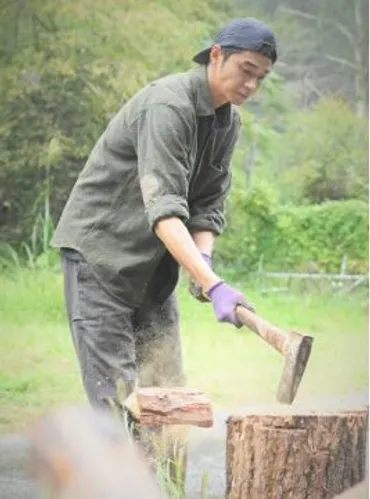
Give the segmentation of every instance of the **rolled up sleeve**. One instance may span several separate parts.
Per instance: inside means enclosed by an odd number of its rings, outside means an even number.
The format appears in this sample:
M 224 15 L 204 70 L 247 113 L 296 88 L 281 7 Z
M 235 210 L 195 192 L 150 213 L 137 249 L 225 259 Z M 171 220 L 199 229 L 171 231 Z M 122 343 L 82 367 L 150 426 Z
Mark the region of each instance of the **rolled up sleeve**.
M 191 138 L 191 132 L 189 122 L 179 109 L 163 104 L 154 104 L 141 112 L 136 124 L 137 136 L 138 173 L 141 192 L 148 220 L 152 230 L 160 219 L 171 217 L 178 217 L 185 222 L 189 219 L 189 211 L 187 199 L 190 169 L 188 150 Z
M 203 208 L 200 202 L 196 207 L 192 209 L 187 225 L 188 229 L 192 231 L 208 231 L 212 232 L 217 235 L 221 234 L 224 228 L 225 224 L 225 220 L 224 207 L 218 203 L 215 207 L 210 206 Z

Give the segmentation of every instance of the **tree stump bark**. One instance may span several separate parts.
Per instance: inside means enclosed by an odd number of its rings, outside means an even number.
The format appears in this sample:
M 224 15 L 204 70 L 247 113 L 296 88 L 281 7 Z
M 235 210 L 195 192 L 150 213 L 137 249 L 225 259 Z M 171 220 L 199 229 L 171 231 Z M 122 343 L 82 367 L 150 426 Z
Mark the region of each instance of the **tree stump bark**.
M 368 409 L 361 409 L 353 411 L 330 414 L 258 414 L 230 417 L 227 422 L 227 499 L 329 499 L 364 480 L 366 471 L 367 429 Z

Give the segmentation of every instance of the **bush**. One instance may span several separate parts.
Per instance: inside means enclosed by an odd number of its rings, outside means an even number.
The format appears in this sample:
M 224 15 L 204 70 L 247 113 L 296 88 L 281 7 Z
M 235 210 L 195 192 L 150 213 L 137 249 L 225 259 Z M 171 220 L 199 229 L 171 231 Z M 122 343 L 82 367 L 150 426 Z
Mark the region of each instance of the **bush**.
M 347 257 L 348 272 L 359 273 L 367 272 L 368 240 L 368 208 L 365 202 L 357 200 L 347 200 L 345 201 L 330 201 L 322 204 L 297 207 L 283 208 L 276 213 L 277 223 L 274 228 L 270 247 L 264 247 L 265 260 L 273 267 L 300 270 L 307 270 L 311 263 L 315 263 L 321 271 L 331 272 L 335 273 L 339 271 L 343 254 Z
M 256 270 L 261 256 L 267 269 L 274 270 L 307 270 L 314 264 L 318 270 L 328 272 L 339 272 L 342 256 L 346 255 L 348 272 L 362 273 L 367 271 L 368 259 L 368 211 L 366 202 L 358 200 L 331 201 L 318 205 L 296 206 L 278 206 L 273 192 L 265 186 L 257 185 L 244 194 L 242 190 L 233 191 L 230 205 L 229 224 L 224 234 L 217 243 L 216 259 L 220 265 L 231 269 L 240 276 Z

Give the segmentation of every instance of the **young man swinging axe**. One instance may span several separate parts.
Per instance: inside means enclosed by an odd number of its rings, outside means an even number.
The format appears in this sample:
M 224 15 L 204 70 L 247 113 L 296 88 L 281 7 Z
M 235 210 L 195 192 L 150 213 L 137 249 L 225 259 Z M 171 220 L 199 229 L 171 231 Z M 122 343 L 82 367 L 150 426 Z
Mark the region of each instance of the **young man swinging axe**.
M 167 387 L 184 385 L 185 379 L 183 368 L 177 303 L 174 291 L 180 266 L 189 274 L 200 293 L 193 293 L 201 299 L 205 296 L 211 302 L 217 320 L 240 327 L 242 323 L 235 307 L 242 306 L 244 311 L 253 311 L 253 307 L 242 293 L 223 280 L 212 268 L 212 252 L 215 239 L 222 232 L 224 225 L 224 205 L 231 181 L 231 159 L 240 128 L 240 120 L 237 108 L 256 92 L 271 70 L 277 58 L 276 40 L 270 27 L 254 18 L 234 19 L 221 29 L 212 46 L 194 56 L 197 67 L 185 73 L 175 74 L 154 81 L 139 91 L 119 110 L 97 142 L 75 184 L 63 212 L 52 241 L 62 252 L 66 304 L 72 336 L 79 361 L 85 389 L 92 406 L 107 407 L 116 400 L 117 382 L 123 379 L 127 395 L 137 382 L 141 387 L 160 386 Z

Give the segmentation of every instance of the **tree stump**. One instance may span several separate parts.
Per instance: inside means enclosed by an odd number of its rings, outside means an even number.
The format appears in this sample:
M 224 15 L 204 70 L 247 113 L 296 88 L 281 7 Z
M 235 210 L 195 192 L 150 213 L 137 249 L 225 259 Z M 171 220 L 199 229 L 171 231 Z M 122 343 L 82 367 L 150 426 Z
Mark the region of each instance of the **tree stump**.
M 367 433 L 368 410 L 363 408 L 358 410 L 319 414 L 313 413 L 292 414 L 283 412 L 278 414 L 254 414 L 243 416 L 231 416 L 227 422 L 227 486 L 226 499 L 329 499 L 364 480 L 366 467 Z

